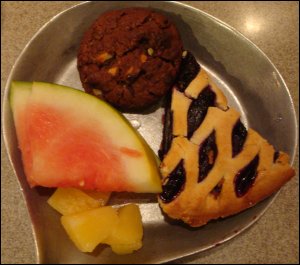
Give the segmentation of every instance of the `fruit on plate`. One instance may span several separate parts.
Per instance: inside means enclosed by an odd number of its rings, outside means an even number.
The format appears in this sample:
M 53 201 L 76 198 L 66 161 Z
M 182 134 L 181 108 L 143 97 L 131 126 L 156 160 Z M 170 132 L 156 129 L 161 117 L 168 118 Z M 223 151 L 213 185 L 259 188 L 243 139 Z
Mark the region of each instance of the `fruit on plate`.
M 105 206 L 110 198 L 111 194 L 111 192 L 100 192 L 92 190 L 84 190 L 82 191 L 90 197 L 100 202 L 101 206 Z
M 56 210 L 63 215 L 68 215 L 82 212 L 88 210 L 100 207 L 105 205 L 109 198 L 110 193 L 98 192 L 93 192 L 93 197 L 87 192 L 78 189 L 72 188 L 58 188 L 48 200 L 48 204 Z
M 138 206 L 134 204 L 129 204 L 120 208 L 118 212 L 119 216 L 119 222 L 116 227 L 108 238 L 104 242 L 110 245 L 113 251 L 117 254 L 129 254 L 136 250 L 140 249 L 142 246 L 143 229 L 142 222 L 142 218 Z
M 54 84 L 38 82 L 15 82 L 11 83 L 10 102 L 12 108 L 19 146 L 21 150 L 25 173 L 30 186 L 59 187 L 70 187 L 108 192 L 113 191 L 145 192 L 156 193 L 161 191 L 160 177 L 155 156 L 153 152 L 145 141 L 131 125 L 124 116 L 105 102 L 95 97 L 76 89 Z
M 16 131 L 18 142 L 18 146 L 22 151 L 22 156 L 24 171 L 26 176 L 30 176 L 31 168 L 32 164 L 31 159 L 31 152 L 30 147 L 28 143 L 26 128 L 27 128 L 27 122 L 26 115 L 28 114 L 27 109 L 27 102 L 30 95 L 32 87 L 32 83 L 28 82 L 12 82 L 10 88 L 10 95 L 9 102 L 10 100 L 10 105 L 13 111 L 13 115 Z
M 67 233 L 78 249 L 83 252 L 92 252 L 98 244 L 102 243 L 114 230 L 117 227 L 119 220 L 117 209 L 112 208 L 111 206 L 107 206 L 94 209 L 75 214 L 62 216 L 61 218 L 61 222 Z
M 98 244 L 102 243 L 110 245 L 113 251 L 118 254 L 128 254 L 142 247 L 143 230 L 141 216 L 138 206 L 131 204 L 122 207 L 118 210 L 109 206 L 102 207 L 85 211 L 80 213 L 63 216 L 61 218 L 61 222 L 70 238 L 81 252 L 92 252 Z

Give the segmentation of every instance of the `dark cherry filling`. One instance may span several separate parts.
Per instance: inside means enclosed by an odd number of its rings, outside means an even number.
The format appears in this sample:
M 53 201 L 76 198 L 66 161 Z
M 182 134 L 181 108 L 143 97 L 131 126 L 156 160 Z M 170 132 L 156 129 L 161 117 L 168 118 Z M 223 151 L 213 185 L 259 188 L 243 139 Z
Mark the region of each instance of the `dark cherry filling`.
M 173 170 L 169 176 L 168 175 L 167 181 L 162 187 L 163 191 L 160 195 L 161 200 L 165 203 L 168 203 L 175 199 L 182 190 L 186 180 L 186 174 L 185 170 L 183 166 L 183 160 L 181 160 L 174 170 Z
M 259 157 L 257 154 L 254 159 L 246 166 L 241 170 L 238 173 L 235 177 L 234 183 L 235 185 L 235 192 L 237 196 L 237 197 L 241 197 L 247 193 L 247 192 L 253 184 L 255 180 L 257 173 L 257 169 L 259 162 Z
M 160 149 L 158 152 L 159 158 L 162 160 L 164 156 L 168 151 L 170 148 L 173 137 L 172 131 L 173 127 L 173 113 L 171 109 L 171 98 L 172 92 L 169 92 L 166 99 L 165 114 L 164 112 L 163 122 L 164 126 L 163 127 L 163 136 L 161 144 Z
M 275 163 L 279 157 L 279 153 L 280 155 L 279 151 L 275 151 L 273 157 L 273 163 Z
M 216 199 L 217 199 L 221 192 L 224 181 L 224 177 L 213 189 L 210 193 L 215 196 L 213 197 Z
M 215 93 L 211 90 L 209 86 L 207 86 L 199 95 L 197 99 L 193 100 L 189 108 L 188 113 L 188 118 L 187 116 L 188 122 L 188 138 L 189 138 L 193 135 L 194 131 L 198 128 L 204 119 L 206 115 L 209 106 L 214 106 L 215 102 L 215 97 L 216 97 Z
M 201 145 L 199 152 L 199 161 L 198 159 L 199 165 L 199 169 L 198 182 L 200 182 L 205 179 L 205 178 L 213 167 L 218 153 L 217 146 L 215 140 L 215 131 L 213 131 L 206 139 Z
M 189 51 L 184 59 L 182 60 L 179 72 L 177 81 L 178 89 L 179 91 L 183 92 L 190 83 L 196 76 L 199 72 L 200 70 L 200 66 L 197 62 L 194 56 L 193 56 Z
M 235 125 L 232 132 L 232 157 L 234 157 L 241 152 L 242 149 L 244 144 L 247 137 L 247 131 L 245 127 L 240 120 L 235 124 Z

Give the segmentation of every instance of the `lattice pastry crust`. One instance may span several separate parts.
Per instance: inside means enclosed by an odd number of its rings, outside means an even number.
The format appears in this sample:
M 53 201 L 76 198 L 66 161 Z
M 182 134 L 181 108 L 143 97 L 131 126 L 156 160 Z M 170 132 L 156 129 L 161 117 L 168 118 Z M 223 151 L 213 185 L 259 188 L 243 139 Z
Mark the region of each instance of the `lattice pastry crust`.
M 240 115 L 234 108 L 228 108 L 226 99 L 222 92 L 210 79 L 204 70 L 193 71 L 191 80 L 186 88 L 179 83 L 173 89 L 170 103 L 166 110 L 166 117 L 165 126 L 170 126 L 169 130 L 164 130 L 164 142 L 168 138 L 169 143 L 163 143 L 161 152 L 162 162 L 160 168 L 162 176 L 163 193 L 159 195 L 159 203 L 164 212 L 172 218 L 182 220 L 191 226 L 196 227 L 206 224 L 210 220 L 235 214 L 252 206 L 275 192 L 291 178 L 296 174 L 288 163 L 289 159 L 288 155 L 282 152 L 276 152 L 273 146 L 255 131 L 251 129 L 247 131 L 240 121 Z M 197 107 L 207 104 L 205 97 L 214 98 L 209 100 L 211 105 L 202 111 L 197 112 Z M 194 131 L 188 128 L 193 126 L 193 122 L 200 123 Z M 203 117 L 199 120 L 191 118 L 192 113 Z M 194 59 L 190 53 L 187 59 L 195 63 Z M 200 99 L 204 94 L 204 100 Z M 188 119 L 192 120 L 189 125 Z

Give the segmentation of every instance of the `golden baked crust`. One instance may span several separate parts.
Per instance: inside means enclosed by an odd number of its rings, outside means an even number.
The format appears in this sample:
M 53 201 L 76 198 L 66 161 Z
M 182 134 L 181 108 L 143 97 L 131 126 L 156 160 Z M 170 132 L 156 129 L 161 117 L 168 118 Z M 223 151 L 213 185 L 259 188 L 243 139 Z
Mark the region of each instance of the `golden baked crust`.
M 241 150 L 235 155 L 233 151 L 233 131 L 241 116 L 234 108 L 228 108 L 226 99 L 221 91 L 208 77 L 202 68 L 195 78 L 183 92 L 178 91 L 177 87 L 173 87 L 171 106 L 173 122 L 172 130 L 173 136 L 170 148 L 164 155 L 160 168 L 162 176 L 163 193 L 158 196 L 160 205 L 164 212 L 172 218 L 182 220 L 191 226 L 196 227 L 204 225 L 210 220 L 233 215 L 250 207 L 269 196 L 277 190 L 296 174 L 289 164 L 289 156 L 282 152 L 278 152 L 261 136 L 256 131 L 249 129 Z M 191 136 L 187 138 L 188 126 L 188 113 L 193 100 L 198 98 L 201 92 L 208 87 L 215 95 L 214 106 L 208 107 L 204 120 Z M 203 171 L 207 172 L 205 176 L 200 177 Z M 203 147 L 206 153 L 203 154 Z

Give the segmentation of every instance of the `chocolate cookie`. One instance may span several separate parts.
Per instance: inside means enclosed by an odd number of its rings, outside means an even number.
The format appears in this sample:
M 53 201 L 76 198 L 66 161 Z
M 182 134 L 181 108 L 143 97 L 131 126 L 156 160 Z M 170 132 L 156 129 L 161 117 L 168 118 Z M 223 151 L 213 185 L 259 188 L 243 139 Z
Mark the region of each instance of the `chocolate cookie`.
M 78 55 L 78 68 L 83 86 L 87 92 L 103 98 L 119 109 L 125 111 L 139 110 L 149 106 L 158 101 L 171 87 L 176 76 L 181 62 L 182 50 L 182 43 L 178 31 L 168 18 L 152 10 L 143 8 L 130 8 L 126 9 L 111 11 L 101 15 L 92 25 L 85 34 L 81 43 Z

